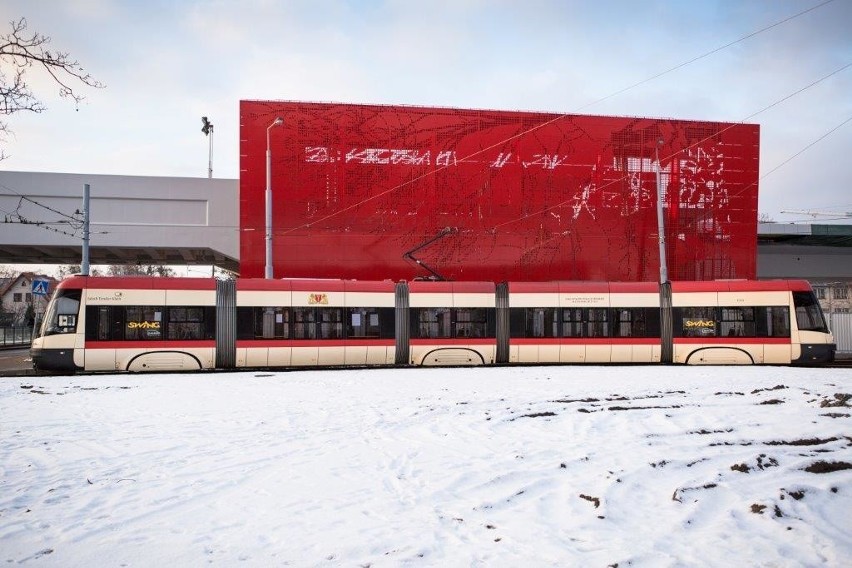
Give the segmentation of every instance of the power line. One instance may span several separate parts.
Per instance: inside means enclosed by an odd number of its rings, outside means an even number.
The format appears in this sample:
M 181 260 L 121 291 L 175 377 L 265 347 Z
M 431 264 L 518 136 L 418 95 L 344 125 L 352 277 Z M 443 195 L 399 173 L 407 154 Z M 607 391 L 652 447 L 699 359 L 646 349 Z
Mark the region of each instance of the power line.
M 762 180 L 810 148 L 846 124 L 852 121 L 852 117 L 850 117 L 845 120 L 797 152 L 761 176 L 759 179 Z

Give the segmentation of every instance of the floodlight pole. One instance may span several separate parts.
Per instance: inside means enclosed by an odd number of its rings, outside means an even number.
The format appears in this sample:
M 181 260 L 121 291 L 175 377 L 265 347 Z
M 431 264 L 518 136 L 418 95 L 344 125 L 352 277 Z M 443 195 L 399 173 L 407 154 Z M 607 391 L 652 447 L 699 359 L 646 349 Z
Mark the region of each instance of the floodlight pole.
M 665 236 L 665 226 L 663 214 L 662 182 L 661 175 L 661 166 L 659 156 L 658 148 L 662 141 L 659 141 L 655 146 L 656 168 L 656 181 L 657 193 L 656 198 L 658 233 L 660 264 L 660 284 L 668 283 L 668 276 L 665 245 L 666 245 Z
M 272 250 L 272 203 L 271 180 L 271 156 L 270 133 L 271 129 L 276 126 L 282 125 L 284 121 L 281 117 L 277 117 L 267 128 L 266 168 L 265 212 L 265 279 L 273 279 Z
M 201 118 L 203 126 L 201 130 L 209 139 L 208 166 L 208 179 L 212 179 L 212 162 L 213 142 L 213 138 L 214 126 L 212 122 L 211 123 L 205 115 Z

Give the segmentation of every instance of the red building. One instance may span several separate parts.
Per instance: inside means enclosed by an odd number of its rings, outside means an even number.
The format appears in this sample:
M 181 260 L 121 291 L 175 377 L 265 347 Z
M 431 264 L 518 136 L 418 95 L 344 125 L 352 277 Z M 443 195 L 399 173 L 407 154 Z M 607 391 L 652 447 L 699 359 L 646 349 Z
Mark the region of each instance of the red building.
M 601 280 L 632 281 L 659 279 L 659 261 L 656 210 L 656 151 L 661 165 L 669 279 L 755 278 L 758 183 L 759 125 L 674 120 L 418 107 L 272 101 L 241 101 L 240 258 L 242 277 L 263 277 L 265 260 L 265 204 L 267 134 L 271 151 L 274 277 L 296 277 L 412 280 L 419 277 L 494 281 Z M 271 126 L 277 117 L 283 118 L 283 125 Z

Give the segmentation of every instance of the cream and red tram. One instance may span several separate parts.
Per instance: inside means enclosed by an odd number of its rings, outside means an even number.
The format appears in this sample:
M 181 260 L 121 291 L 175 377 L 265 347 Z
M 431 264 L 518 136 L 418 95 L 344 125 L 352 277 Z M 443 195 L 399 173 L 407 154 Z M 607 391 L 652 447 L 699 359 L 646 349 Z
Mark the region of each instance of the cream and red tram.
M 35 369 L 47 371 L 159 371 L 282 367 L 616 363 L 745 364 L 818 364 L 833 361 L 835 345 L 809 283 L 798 280 L 678 282 L 663 286 L 653 283 L 559 282 L 416 282 L 321 280 L 275 280 L 245 279 L 233 281 L 193 278 L 71 277 L 58 285 L 31 350 Z

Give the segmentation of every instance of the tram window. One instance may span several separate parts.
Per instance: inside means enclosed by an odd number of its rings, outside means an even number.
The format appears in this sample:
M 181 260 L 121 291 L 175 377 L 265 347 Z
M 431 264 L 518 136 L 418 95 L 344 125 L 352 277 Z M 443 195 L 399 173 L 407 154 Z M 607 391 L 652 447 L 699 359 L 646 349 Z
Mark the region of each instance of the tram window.
M 419 338 L 447 338 L 452 337 L 452 316 L 450 308 L 414 308 L 412 312 L 411 322 L 412 326 L 412 337 Z
M 632 337 L 638 329 L 634 330 L 634 310 L 626 308 L 619 308 L 614 310 L 614 335 L 617 337 Z
M 559 321 L 557 308 L 528 308 L 526 311 L 526 337 L 559 337 Z
M 107 341 L 112 339 L 112 318 L 111 316 L 112 308 L 108 306 L 87 306 L 86 311 L 86 341 Z
M 358 307 L 347 309 L 346 328 L 347 337 L 357 339 L 384 338 L 394 338 L 395 322 L 394 308 L 382 308 Z
M 125 313 L 124 340 L 159 340 L 163 338 L 162 330 L 163 320 L 163 308 L 150 306 L 134 306 L 125 308 Z
M 316 339 L 316 313 L 314 308 L 304 307 L 295 307 L 293 310 L 293 335 L 294 339 Z
M 339 339 L 343 338 L 343 308 L 317 308 L 317 319 L 319 322 L 319 339 Z
M 821 310 L 820 306 L 813 293 L 809 292 L 793 292 L 793 299 L 797 324 L 798 329 L 802 331 L 812 331 L 828 333 L 828 329 Z
M 380 331 L 380 324 L 378 310 L 375 308 L 368 308 L 360 307 L 358 308 L 348 308 L 346 321 L 347 323 L 347 336 L 351 338 L 375 338 L 379 337 Z
M 587 312 L 586 337 L 606 337 L 609 335 L 608 310 L 604 308 L 589 308 Z
M 262 339 L 289 339 L 290 335 L 290 312 L 288 307 L 256 307 L 251 310 L 253 310 L 253 332 L 249 338 Z
M 720 336 L 725 337 L 756 337 L 755 315 L 755 311 L 753 307 L 722 307 L 719 328 Z
M 456 308 L 455 313 L 456 326 L 455 333 L 455 337 L 466 338 L 464 337 L 481 338 L 488 336 L 488 309 L 484 308 Z
M 248 307 L 237 307 L 236 312 L 237 335 L 237 339 L 242 340 L 253 339 L 255 338 L 254 329 L 254 308 Z
M 716 317 L 716 307 L 683 307 L 681 308 L 674 308 L 674 336 L 679 337 L 715 337 L 717 334 Z
M 510 328 L 510 338 L 522 338 L 527 337 L 526 332 L 526 321 L 528 308 L 511 308 L 509 312 Z
M 562 318 L 562 337 L 582 337 L 584 329 L 583 326 L 583 309 L 571 308 L 563 309 Z
M 614 337 L 660 337 L 660 319 L 659 308 L 616 308 L 612 310 L 612 331 Z
M 199 306 L 192 306 L 188 307 L 168 307 L 167 338 L 169 339 L 184 340 L 188 339 L 193 340 L 199 340 L 212 338 L 208 330 L 207 320 L 214 317 L 213 309 Z
M 759 307 L 755 308 L 756 316 L 755 315 L 756 333 L 757 337 L 790 337 L 790 329 L 789 308 L 786 306 L 770 306 L 768 307 Z

